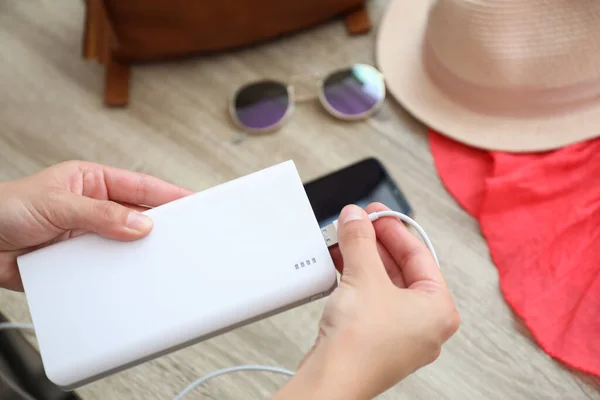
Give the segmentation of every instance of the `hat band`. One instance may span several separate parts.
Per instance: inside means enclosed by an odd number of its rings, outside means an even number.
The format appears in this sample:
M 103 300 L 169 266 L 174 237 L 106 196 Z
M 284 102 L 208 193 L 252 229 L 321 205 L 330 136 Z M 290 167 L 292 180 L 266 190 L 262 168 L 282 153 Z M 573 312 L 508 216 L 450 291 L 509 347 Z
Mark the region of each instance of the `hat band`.
M 465 107 L 481 114 L 510 117 L 535 117 L 570 112 L 591 105 L 600 101 L 600 78 L 594 81 L 582 82 L 568 86 L 553 88 L 495 88 L 481 86 L 465 80 L 458 76 L 447 68 L 436 55 L 427 37 L 423 43 L 423 61 L 426 72 L 434 84 L 449 97 Z

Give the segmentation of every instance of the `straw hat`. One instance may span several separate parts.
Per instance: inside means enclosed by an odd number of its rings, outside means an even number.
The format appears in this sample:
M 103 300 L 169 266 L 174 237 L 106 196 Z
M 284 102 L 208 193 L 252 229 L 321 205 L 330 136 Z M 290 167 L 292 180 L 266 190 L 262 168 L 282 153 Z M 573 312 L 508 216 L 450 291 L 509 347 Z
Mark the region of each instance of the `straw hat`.
M 410 113 L 430 127 L 454 139 L 478 148 L 517 152 L 550 150 L 600 135 L 600 0 L 392 0 L 381 24 L 377 45 L 377 62 L 386 80 L 389 91 Z

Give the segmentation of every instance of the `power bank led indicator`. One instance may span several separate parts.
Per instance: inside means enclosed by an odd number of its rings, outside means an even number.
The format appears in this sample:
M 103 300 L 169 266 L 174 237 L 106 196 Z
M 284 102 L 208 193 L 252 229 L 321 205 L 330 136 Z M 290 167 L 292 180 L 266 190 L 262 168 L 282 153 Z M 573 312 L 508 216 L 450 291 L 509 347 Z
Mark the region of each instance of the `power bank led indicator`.
M 299 263 L 295 264 L 295 269 L 297 270 L 311 265 L 312 264 L 316 264 L 316 258 L 312 257 L 314 258 L 308 259 Z

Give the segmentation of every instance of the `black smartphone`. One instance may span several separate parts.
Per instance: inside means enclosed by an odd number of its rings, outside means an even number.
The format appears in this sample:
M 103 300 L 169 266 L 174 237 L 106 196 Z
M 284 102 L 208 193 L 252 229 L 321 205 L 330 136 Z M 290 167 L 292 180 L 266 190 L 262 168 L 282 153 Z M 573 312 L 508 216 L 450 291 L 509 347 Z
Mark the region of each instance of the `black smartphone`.
M 345 205 L 354 204 L 364 208 L 371 202 L 381 202 L 391 209 L 412 217 L 413 211 L 408 201 L 379 160 L 375 158 L 368 158 L 306 183 L 304 187 L 314 212 L 322 228 L 337 219 L 341 210 Z

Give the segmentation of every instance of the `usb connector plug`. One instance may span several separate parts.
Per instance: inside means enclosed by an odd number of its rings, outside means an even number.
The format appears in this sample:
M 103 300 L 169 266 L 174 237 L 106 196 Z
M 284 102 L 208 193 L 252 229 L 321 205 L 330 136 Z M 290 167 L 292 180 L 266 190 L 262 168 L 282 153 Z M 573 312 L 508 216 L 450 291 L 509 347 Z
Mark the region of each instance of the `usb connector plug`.
M 337 226 L 337 220 L 332 223 L 322 228 L 321 231 L 326 244 L 328 247 L 332 247 L 338 243 Z

